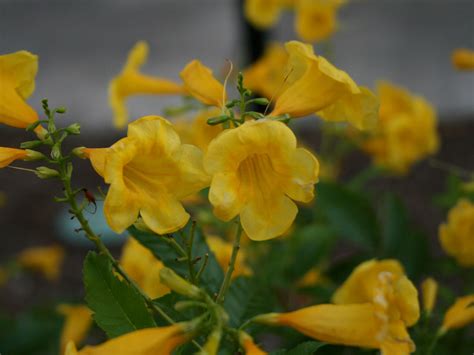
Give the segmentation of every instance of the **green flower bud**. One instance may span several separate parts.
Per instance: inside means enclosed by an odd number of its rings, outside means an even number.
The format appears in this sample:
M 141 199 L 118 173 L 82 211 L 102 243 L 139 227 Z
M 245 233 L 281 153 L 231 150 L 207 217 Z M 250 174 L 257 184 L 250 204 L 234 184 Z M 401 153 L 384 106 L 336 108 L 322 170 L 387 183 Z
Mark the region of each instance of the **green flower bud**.
M 81 126 L 77 123 L 73 123 L 75 124 L 71 124 L 68 128 L 67 126 L 66 131 L 67 132 L 72 135 L 79 135 L 80 133 Z
M 202 292 L 197 286 L 193 285 L 178 275 L 172 270 L 166 267 L 164 267 L 160 272 L 160 281 L 174 291 L 178 293 L 191 298 L 198 299 L 202 298 Z
M 47 167 L 41 166 L 43 167 L 38 167 L 35 172 L 37 176 L 41 179 L 45 179 L 52 178 L 59 176 L 59 172 L 56 170 Z
M 32 140 L 34 141 L 30 141 L 22 142 L 20 146 L 23 149 L 33 149 L 38 147 L 42 145 L 44 143 L 40 140 Z
M 40 152 L 34 151 L 35 150 L 26 149 L 27 154 L 25 158 L 23 160 L 27 161 L 31 161 L 42 160 L 46 158 L 45 155 Z

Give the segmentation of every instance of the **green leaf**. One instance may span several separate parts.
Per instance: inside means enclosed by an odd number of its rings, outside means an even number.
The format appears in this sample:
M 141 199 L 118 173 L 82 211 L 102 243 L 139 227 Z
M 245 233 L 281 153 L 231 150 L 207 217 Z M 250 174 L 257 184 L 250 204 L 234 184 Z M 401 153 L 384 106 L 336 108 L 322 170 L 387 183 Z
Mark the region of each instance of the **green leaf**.
M 261 283 L 254 279 L 246 277 L 238 277 L 233 281 L 225 298 L 224 303 L 224 307 L 230 318 L 230 325 L 234 327 L 238 327 L 246 320 L 256 315 L 270 312 L 274 309 L 273 306 L 271 290 L 262 285 Z
M 315 353 L 322 347 L 327 344 L 315 341 L 308 341 L 298 345 L 292 349 L 290 350 L 280 350 L 269 353 L 272 355 L 310 355 Z
M 134 227 L 130 227 L 129 231 L 141 244 L 147 248 L 160 260 L 168 267 L 171 268 L 180 275 L 189 279 L 187 261 L 181 261 L 176 258 L 180 257 L 169 243 L 163 238 L 170 238 L 165 236 L 159 236 L 153 233 L 141 231 Z M 209 255 L 207 267 L 201 276 L 201 285 L 205 287 L 212 294 L 218 292 L 223 279 L 223 272 L 214 255 L 207 245 L 206 241 L 201 229 L 196 227 L 195 231 L 193 247 L 193 258 L 201 258 L 193 264 L 196 274 L 204 260 L 205 253 Z M 186 249 L 186 245 L 176 232 L 173 237 L 177 243 Z M 190 222 L 183 230 L 183 235 L 189 238 L 191 226 Z
M 392 194 L 386 197 L 384 210 L 385 214 L 383 219 L 384 221 L 383 236 L 384 248 L 383 256 L 387 258 L 396 258 L 402 263 L 408 276 L 412 278 L 417 278 L 430 264 L 429 260 L 428 241 L 426 237 L 412 226 L 409 220 L 408 212 L 399 198 Z
M 340 184 L 329 182 L 318 182 L 317 189 L 316 207 L 320 213 L 325 215 L 330 223 L 331 227 L 342 237 L 366 249 L 375 249 L 378 243 L 379 233 L 379 228 L 375 212 L 368 199 L 363 195 L 351 190 Z
M 106 332 L 109 337 L 114 337 L 139 329 L 157 326 L 156 325 L 141 295 L 133 288 L 118 278 L 115 274 L 111 263 L 106 256 L 101 255 L 94 252 L 89 252 L 86 257 L 84 264 L 83 274 L 86 293 L 86 301 L 89 307 L 94 313 L 93 317 L 97 324 Z

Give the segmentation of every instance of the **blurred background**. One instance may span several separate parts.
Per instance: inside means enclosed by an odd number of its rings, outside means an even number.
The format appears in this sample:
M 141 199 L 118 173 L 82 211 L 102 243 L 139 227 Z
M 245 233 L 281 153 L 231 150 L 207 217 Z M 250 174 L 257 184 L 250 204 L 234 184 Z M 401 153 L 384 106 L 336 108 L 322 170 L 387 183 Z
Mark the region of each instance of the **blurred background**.
M 277 26 L 265 33 L 258 32 L 245 22 L 241 13 L 242 1 L 230 0 L 0 0 L 0 54 L 26 49 L 39 55 L 40 61 L 36 90 L 28 102 L 39 111 L 41 98 L 48 97 L 52 105 L 68 107 L 67 120 L 81 123 L 83 134 L 78 138 L 71 139 L 71 146 L 107 146 L 124 133 L 113 128 L 112 115 L 107 98 L 107 84 L 122 68 L 129 50 L 138 40 L 146 40 L 150 45 L 150 56 L 143 72 L 178 80 L 180 71 L 190 59 L 199 58 L 218 73 L 224 66 L 227 58 L 242 68 L 261 51 L 263 42 L 295 39 L 292 13 L 284 14 Z M 474 0 L 352 0 L 339 11 L 340 30 L 332 38 L 335 65 L 349 73 L 359 83 L 373 88 L 377 80 L 387 79 L 425 97 L 438 109 L 442 147 L 437 157 L 470 170 L 474 169 L 473 141 L 474 133 L 474 73 L 454 71 L 450 58 L 452 51 L 459 47 L 474 48 Z M 0 264 L 25 247 L 49 244 L 66 240 L 66 257 L 61 278 L 57 283 L 48 284 L 40 277 L 20 276 L 10 281 L 0 292 L 0 313 L 15 316 L 36 305 L 53 304 L 58 300 L 79 301 L 83 295 L 80 267 L 88 245 L 81 244 L 65 218 L 61 219 L 62 207 L 52 201 L 52 195 L 60 192 L 56 182 L 41 181 L 23 172 L 3 168 L 0 172 L 0 188 L 4 205 L 0 209 L 0 231 L 1 237 Z M 444 189 L 445 173 L 431 168 L 426 162 L 420 164 L 404 179 L 392 178 L 374 182 L 374 187 L 398 193 L 408 205 L 411 214 L 433 241 L 433 250 L 437 252 L 437 228 L 445 213 L 431 205 L 432 196 Z M 177 102 L 172 98 L 151 96 L 130 99 L 129 106 L 132 117 L 160 113 L 164 107 Z M 2 126 L 0 132 L 1 146 L 14 146 L 30 138 L 17 130 Z M 78 168 L 82 170 L 76 184 L 93 189 L 101 183 L 90 168 L 88 162 L 80 162 Z M 341 173 L 348 177 L 368 160 L 357 154 Z M 311 125 L 304 135 L 309 145 L 316 146 L 318 140 L 317 125 Z M 65 236 L 62 227 L 70 233 Z

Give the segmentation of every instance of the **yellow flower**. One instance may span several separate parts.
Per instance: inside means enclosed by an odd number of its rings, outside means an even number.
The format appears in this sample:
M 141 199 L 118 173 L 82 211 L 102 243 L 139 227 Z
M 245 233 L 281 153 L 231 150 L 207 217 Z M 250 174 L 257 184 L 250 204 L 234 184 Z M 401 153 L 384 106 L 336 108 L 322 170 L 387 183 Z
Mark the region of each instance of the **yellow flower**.
M 199 149 L 191 145 L 181 144 L 179 137 L 169 122 L 160 116 L 146 116 L 130 124 L 127 136 L 105 150 L 91 150 L 83 152 L 90 155 L 94 168 L 110 186 L 104 205 L 104 211 L 108 224 L 114 231 L 121 233 L 138 219 L 139 213 L 147 226 L 159 235 L 173 232 L 183 227 L 189 219 L 189 215 L 184 209 L 180 201 L 186 197 L 208 186 L 209 178 L 202 169 L 202 154 Z
M 474 267 L 474 204 L 466 199 L 462 199 L 448 212 L 448 221 L 439 227 L 439 235 L 442 246 L 445 252 L 456 259 L 459 264 L 466 267 Z
M 432 312 L 433 309 L 436 302 L 437 293 L 438 289 L 438 283 L 431 277 L 424 280 L 421 286 L 422 292 L 424 309 L 428 314 Z
M 109 89 L 109 101 L 114 114 L 114 122 L 117 128 L 123 128 L 126 124 L 128 120 L 128 114 L 125 101 L 130 95 L 145 94 L 181 94 L 185 92 L 182 86 L 169 80 L 157 77 L 148 76 L 141 73 L 140 69 L 147 60 L 149 49 L 146 42 L 140 41 L 134 46 L 130 52 L 126 63 L 121 73 L 110 82 Z
M 286 48 L 289 54 L 289 74 L 285 86 L 275 102 L 275 106 L 271 115 L 275 116 L 285 114 L 295 117 L 305 116 L 316 113 L 326 120 L 333 121 L 347 121 L 360 129 L 372 128 L 377 120 L 378 106 L 378 101 L 369 89 L 359 87 L 347 73 L 335 67 L 325 59 L 315 55 L 311 46 L 296 41 L 286 42 Z
M 317 305 L 282 314 L 274 313 L 255 317 L 255 321 L 272 325 L 286 325 L 310 337 L 329 343 L 371 348 L 379 348 L 383 355 L 400 354 L 407 354 L 415 350 L 415 346 L 405 327 L 415 324 L 418 319 L 419 313 L 416 287 L 403 275 L 402 267 L 396 261 L 388 260 L 378 262 L 372 260 L 359 265 L 332 298 L 336 305 L 329 304 Z
M 49 280 L 53 281 L 58 279 L 60 275 L 61 266 L 64 259 L 65 253 L 63 248 L 57 245 L 52 246 L 27 248 L 20 253 L 17 258 L 18 263 L 24 268 L 35 271 L 41 274 Z
M 447 331 L 451 329 L 455 329 L 463 327 L 473 322 L 474 322 L 474 294 L 473 294 L 458 298 L 454 304 L 449 308 L 445 315 L 441 329 L 441 333 L 445 333 Z
M 262 57 L 255 62 L 243 72 L 244 86 L 260 94 L 269 99 L 277 95 L 279 90 L 283 87 L 285 77 L 287 69 L 288 58 L 288 54 L 283 46 L 278 43 L 271 43 L 266 49 Z
M 13 161 L 27 158 L 28 153 L 26 150 L 20 149 L 10 148 L 4 147 L 0 147 L 0 168 L 3 168 L 11 164 Z
M 38 115 L 34 109 L 30 106 L 25 101 L 33 92 L 35 88 L 35 79 L 38 69 L 38 57 L 27 51 L 20 51 L 0 56 L 0 123 L 19 128 L 25 128 L 38 120 Z M 35 130 L 40 137 L 45 132 L 44 127 L 38 126 Z
M 324 282 L 324 278 L 320 270 L 316 268 L 312 268 L 297 281 L 296 285 L 303 288 L 305 287 L 309 287 L 314 286 L 320 284 Z
M 452 62 L 454 67 L 459 70 L 474 70 L 474 51 L 470 49 L 462 48 L 454 50 L 452 56 Z
M 243 331 L 239 331 L 239 342 L 241 346 L 244 350 L 246 355 L 264 355 L 268 354 L 268 353 L 260 349 L 254 342 L 251 336 L 244 332 Z
M 125 244 L 123 248 L 120 263 L 122 267 L 125 271 L 149 297 L 153 299 L 158 298 L 170 292 L 169 288 L 161 283 L 159 273 L 164 266 L 162 262 L 156 259 L 151 252 L 132 237 L 130 237 Z
M 220 238 L 216 236 L 207 236 L 206 239 L 210 249 L 214 254 L 219 264 L 224 271 L 225 272 L 228 268 L 231 257 L 233 247 L 232 243 L 227 242 Z M 235 263 L 235 268 L 232 277 L 234 278 L 238 276 L 247 276 L 252 275 L 252 270 L 245 264 L 246 256 L 245 249 L 241 249 L 239 253 Z
M 66 349 L 67 344 L 71 341 L 77 344 L 81 343 L 85 339 L 92 324 L 92 313 L 88 307 L 84 305 L 74 305 L 62 304 L 57 307 L 57 311 L 65 317 L 65 319 L 61 334 L 60 341 L 61 355 Z
M 296 138 L 291 130 L 283 123 L 266 119 L 255 121 L 249 121 L 234 129 L 226 130 L 211 142 L 204 159 L 205 170 L 212 176 L 209 199 L 214 208 L 214 215 L 227 222 L 239 214 L 242 226 L 249 238 L 255 240 L 267 240 L 283 234 L 291 225 L 296 216 L 298 209 L 292 200 L 308 202 L 314 197 L 314 185 L 318 179 L 318 163 L 315 157 L 305 149 L 297 148 Z
M 204 152 L 206 151 L 209 144 L 223 129 L 222 125 L 214 125 L 214 126 L 207 124 L 207 119 L 218 116 L 222 113 L 218 108 L 210 108 L 212 109 L 200 111 L 191 121 L 187 119 L 180 119 L 173 122 L 173 126 L 180 136 L 182 143 L 195 145 Z
M 373 158 L 375 164 L 388 169 L 395 173 L 402 174 L 407 173 L 411 166 L 427 156 L 436 152 L 439 146 L 439 140 L 436 127 L 436 113 L 434 109 L 424 98 L 414 95 L 403 89 L 382 81 L 378 87 L 380 102 L 380 118 L 378 126 L 370 137 L 363 143 L 363 147 Z
M 166 355 L 170 355 L 175 348 L 189 340 L 191 336 L 189 332 L 189 323 L 178 323 L 170 326 L 144 329 L 131 332 L 109 340 L 102 344 L 95 346 L 87 346 L 79 351 L 76 350 L 73 342 L 69 343 L 66 349 L 66 355 L 108 355 L 112 354 L 117 355 L 151 355 L 155 354 Z
M 337 28 L 337 21 L 336 17 L 339 7 L 346 2 L 343 0 L 298 0 L 296 8 L 296 16 L 295 25 L 298 36 L 304 41 L 311 42 L 326 40 L 334 33 Z
M 244 7 L 244 12 L 246 19 L 256 27 L 261 29 L 265 29 L 270 27 L 274 25 L 278 20 L 282 9 L 283 1 L 281 0 L 245 0 Z
M 185 66 L 185 68 L 181 71 L 180 75 L 184 83 L 185 88 L 188 93 L 204 104 L 219 107 L 223 107 L 227 98 L 224 87 L 214 76 L 211 69 L 205 66 L 198 60 L 193 60 Z

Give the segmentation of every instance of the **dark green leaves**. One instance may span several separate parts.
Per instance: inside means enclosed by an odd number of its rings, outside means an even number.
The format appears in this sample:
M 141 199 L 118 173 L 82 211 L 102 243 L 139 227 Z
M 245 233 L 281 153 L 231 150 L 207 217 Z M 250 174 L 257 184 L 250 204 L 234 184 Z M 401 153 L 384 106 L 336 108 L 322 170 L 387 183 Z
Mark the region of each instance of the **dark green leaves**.
M 302 343 L 292 349 L 288 350 L 280 350 L 272 352 L 271 355 L 310 355 L 316 353 L 319 349 L 325 345 L 325 343 L 321 343 L 316 341 L 309 341 Z
M 106 332 L 109 337 L 115 337 L 138 329 L 156 326 L 153 318 L 149 312 L 141 295 L 134 289 L 118 278 L 114 272 L 112 265 L 106 256 L 101 255 L 94 252 L 89 252 L 85 260 L 83 272 L 86 291 L 86 300 L 89 307 L 94 313 L 94 319 L 99 326 Z
M 378 243 L 379 229 L 375 212 L 367 198 L 361 194 L 351 190 L 344 186 L 339 184 L 326 182 L 320 182 L 317 186 L 317 195 L 316 202 L 318 211 L 326 217 L 329 222 L 331 227 L 342 237 L 351 241 L 364 249 L 375 249 Z

